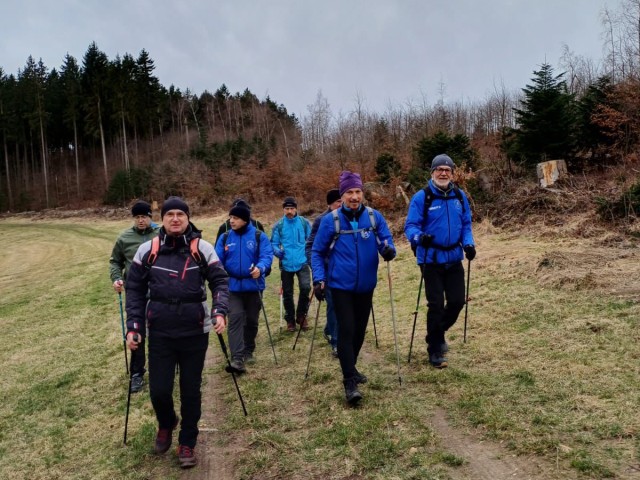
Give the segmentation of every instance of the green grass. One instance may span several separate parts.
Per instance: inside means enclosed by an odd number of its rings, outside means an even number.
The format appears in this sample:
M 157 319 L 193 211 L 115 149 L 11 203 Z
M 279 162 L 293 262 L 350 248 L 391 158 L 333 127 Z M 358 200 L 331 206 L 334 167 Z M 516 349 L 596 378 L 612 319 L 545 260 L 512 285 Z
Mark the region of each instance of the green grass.
M 280 365 L 275 365 L 261 316 L 256 364 L 238 381 L 250 415 L 244 418 L 233 384 L 220 363 L 205 372 L 218 380 L 225 409 L 216 443 L 242 450 L 235 458 L 236 478 L 287 478 L 454 479 L 474 460 L 447 450 L 431 421 L 436 408 L 445 409 L 451 427 L 471 432 L 470 437 L 498 441 L 510 454 L 535 456 L 581 478 L 623 477 L 629 465 L 640 464 L 638 348 L 638 303 L 632 298 L 613 298 L 603 292 L 565 285 L 561 288 L 542 285 L 522 261 L 482 263 L 482 247 L 472 272 L 467 342 L 463 343 L 464 312 L 448 336 L 450 368 L 441 371 L 430 368 L 426 359 L 424 294 L 419 311 L 411 364 L 406 363 L 420 278 L 411 253 L 404 244 L 392 266 L 396 334 L 399 348 L 402 386 L 398 381 L 387 273 L 382 263 L 374 303 L 379 349 L 370 324 L 358 368 L 369 377 L 360 408 L 346 407 L 338 364 L 321 334 L 325 314 L 322 307 L 307 379 L 305 375 L 313 331 L 303 333 L 294 352 L 292 335 L 279 332 L 278 269 L 269 277 L 264 299 Z M 4 367 L 0 380 L 0 478 L 109 479 L 177 478 L 180 474 L 171 455 L 159 458 L 150 453 L 156 426 L 147 391 L 132 397 L 128 447 L 122 445 L 126 390 L 118 301 L 108 278 L 108 259 L 115 237 L 129 222 L 2 220 L 6 243 L 16 249 L 0 261 L 0 363 Z M 483 236 L 484 251 L 513 252 L 517 237 Z M 218 225 L 196 224 L 211 235 Z M 218 344 L 212 336 L 211 352 L 221 357 Z M 538 239 L 535 252 L 545 248 Z

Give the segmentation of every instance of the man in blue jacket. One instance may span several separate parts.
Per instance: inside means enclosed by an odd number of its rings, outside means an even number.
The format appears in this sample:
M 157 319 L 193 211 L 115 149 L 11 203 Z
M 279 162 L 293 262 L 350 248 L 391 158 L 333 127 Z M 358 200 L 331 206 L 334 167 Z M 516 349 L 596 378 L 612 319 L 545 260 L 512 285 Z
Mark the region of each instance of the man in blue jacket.
M 261 293 L 265 288 L 265 273 L 270 271 L 273 258 L 273 249 L 266 234 L 257 230 L 251 222 L 250 211 L 246 205 L 237 204 L 228 212 L 231 230 L 222 234 L 216 243 L 216 252 L 229 276 L 229 292 L 228 335 L 231 354 L 230 368 L 235 372 L 240 374 L 246 371 L 244 363 L 253 361 L 261 304 Z
M 283 293 L 283 301 L 288 332 L 295 332 L 297 322 L 304 331 L 308 329 L 307 313 L 309 305 L 309 295 L 311 291 L 311 274 L 305 251 L 305 243 L 311 232 L 311 227 L 308 221 L 297 213 L 297 203 L 294 197 L 286 197 L 283 202 L 284 215 L 273 227 L 271 238 L 274 254 L 280 260 L 281 278 Z M 297 275 L 299 290 L 297 310 L 294 303 L 294 279 Z
M 228 277 L 211 244 L 201 239 L 201 233 L 190 221 L 189 206 L 179 197 L 169 197 L 163 204 L 161 211 L 162 225 L 158 237 L 141 245 L 134 257 L 126 282 L 127 346 L 132 350 L 139 348 L 139 340 L 146 327 L 148 333 L 149 387 L 150 397 L 159 426 L 156 437 L 154 451 L 159 454 L 165 453 L 172 445 L 172 434 L 180 422 L 174 408 L 173 393 L 176 365 L 179 365 L 180 378 L 179 382 L 182 420 L 179 433 L 178 461 L 183 469 L 196 466 L 195 447 L 199 431 L 198 424 L 201 414 L 201 389 L 202 375 L 211 329 L 220 335 L 226 327 L 225 319 L 228 303 Z M 211 310 L 207 304 L 206 283 L 212 294 Z
M 346 401 L 355 406 L 363 397 L 356 385 L 367 382 L 367 378 L 357 370 L 356 365 L 365 335 L 374 292 L 377 282 L 377 274 L 380 254 L 385 261 L 392 261 L 396 254 L 391 233 L 383 216 L 377 211 L 363 205 L 363 186 L 360 174 L 344 171 L 340 175 L 339 190 L 342 200 L 342 206 L 322 218 L 312 249 L 312 262 L 315 296 L 320 301 L 324 299 L 326 288 L 330 290 L 335 307 L 338 326 L 338 356 L 342 370 Z
M 415 252 L 424 280 L 428 307 L 426 341 L 428 345 L 429 361 L 435 368 L 443 368 L 449 366 L 445 354 L 449 348 L 444 335 L 456 321 L 465 303 L 464 269 L 462 263 L 465 254 L 469 261 L 473 260 L 476 254 L 475 246 L 471 225 L 471 214 L 466 194 L 455 186 L 452 180 L 455 163 L 446 153 L 435 156 L 431 166 L 431 178 L 426 187 L 415 194 L 410 203 L 404 230 L 406 236 Z

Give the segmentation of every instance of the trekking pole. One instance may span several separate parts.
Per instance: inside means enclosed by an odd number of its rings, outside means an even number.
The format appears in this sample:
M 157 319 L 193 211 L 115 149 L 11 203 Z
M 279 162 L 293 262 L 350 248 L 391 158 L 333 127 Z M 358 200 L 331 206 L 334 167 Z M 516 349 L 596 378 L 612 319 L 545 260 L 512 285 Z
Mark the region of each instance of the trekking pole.
M 467 279 L 466 291 L 465 302 L 465 317 L 464 324 L 463 343 L 466 343 L 467 323 L 468 306 L 469 298 L 470 275 L 470 270 L 471 260 L 468 260 Z
M 311 341 L 310 349 L 305 375 L 305 380 L 307 379 L 309 371 L 310 364 L 313 348 L 318 322 L 320 311 L 322 301 L 318 301 L 318 305 L 317 312 L 315 319 L 313 333 Z
M 279 330 L 280 334 L 282 332 L 283 314 L 283 289 L 282 284 L 281 282 L 279 294 L 280 298 L 280 313 Z
M 300 334 L 302 330 L 302 321 L 298 330 L 296 337 L 294 341 L 294 346 L 293 344 L 292 350 L 295 350 Z M 307 314 L 308 316 L 308 312 L 314 297 L 313 290 L 312 288 L 310 295 L 307 308 L 307 312 L 306 312 L 305 317 L 305 319 Z
M 378 343 L 378 339 L 375 320 L 375 315 L 373 307 L 373 303 L 371 306 L 371 311 L 373 326 L 374 331 L 375 343 L 376 348 L 379 348 Z
M 121 322 L 121 326 L 123 341 L 124 355 L 125 361 L 126 373 L 129 374 L 129 369 L 127 356 L 126 339 L 124 324 L 124 316 L 123 311 L 122 296 L 121 292 L 118 292 L 119 300 L 120 314 Z
M 399 384 L 402 385 L 402 379 L 400 373 L 400 368 L 398 348 L 396 330 L 395 312 L 394 307 L 392 290 L 391 271 L 390 263 L 391 262 L 387 261 L 387 268 L 389 288 L 390 296 L 390 300 L 392 316 L 393 331 L 397 365 L 398 375 Z
M 263 294 L 261 290 L 258 291 L 260 297 L 261 307 L 263 313 L 268 334 L 270 343 L 274 358 L 275 364 L 278 365 L 278 363 L 274 345 L 270 330 L 269 324 L 263 300 Z M 253 278 L 258 288 L 260 287 L 257 278 Z M 252 263 L 250 270 L 253 270 L 254 266 Z
M 422 287 L 424 278 L 423 274 L 421 269 L 421 275 L 420 282 L 417 299 L 416 308 L 414 312 L 414 319 L 411 337 L 408 358 L 408 364 L 411 360 L 412 346 L 416 327 L 418 311 L 419 307 Z
M 237 381 L 234 371 L 232 369 L 226 346 L 223 338 L 221 334 L 217 334 L 221 348 L 227 362 L 229 374 L 230 372 L 235 386 L 236 390 L 245 416 L 247 416 L 247 412 Z
M 132 371 L 129 376 L 128 390 L 125 421 L 124 434 L 123 443 L 126 447 L 127 443 L 128 421 L 130 408 L 131 392 L 131 388 L 133 375 Z M 134 342 L 139 342 L 139 335 L 135 332 L 132 338 Z

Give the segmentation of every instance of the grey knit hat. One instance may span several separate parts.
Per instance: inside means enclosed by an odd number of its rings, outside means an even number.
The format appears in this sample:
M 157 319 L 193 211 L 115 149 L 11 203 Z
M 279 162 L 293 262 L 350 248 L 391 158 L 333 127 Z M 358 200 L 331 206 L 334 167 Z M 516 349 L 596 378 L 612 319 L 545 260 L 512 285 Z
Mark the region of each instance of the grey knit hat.
M 431 173 L 438 167 L 443 166 L 449 167 L 453 170 L 455 169 L 455 165 L 452 159 L 448 155 L 444 154 L 440 154 L 433 158 L 431 166 Z

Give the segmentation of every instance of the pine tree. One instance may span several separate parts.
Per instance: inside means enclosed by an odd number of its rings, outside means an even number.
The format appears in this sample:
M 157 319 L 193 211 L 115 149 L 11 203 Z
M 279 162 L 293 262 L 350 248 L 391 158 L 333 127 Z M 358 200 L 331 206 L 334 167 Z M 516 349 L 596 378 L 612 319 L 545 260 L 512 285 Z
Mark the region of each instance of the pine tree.
M 522 108 L 515 109 L 517 128 L 512 132 L 515 138 L 515 142 L 508 153 L 515 160 L 524 160 L 528 165 L 551 159 L 562 159 L 571 157 L 576 147 L 576 135 L 577 117 L 575 100 L 572 94 L 568 93 L 566 83 L 562 78 L 564 73 L 554 76 L 553 69 L 550 65 L 545 63 L 539 71 L 534 71 L 533 84 L 526 86 L 523 90 L 525 98 L 521 102 Z

